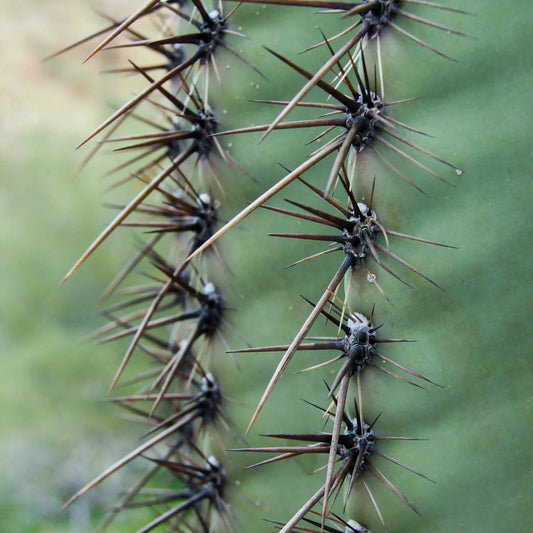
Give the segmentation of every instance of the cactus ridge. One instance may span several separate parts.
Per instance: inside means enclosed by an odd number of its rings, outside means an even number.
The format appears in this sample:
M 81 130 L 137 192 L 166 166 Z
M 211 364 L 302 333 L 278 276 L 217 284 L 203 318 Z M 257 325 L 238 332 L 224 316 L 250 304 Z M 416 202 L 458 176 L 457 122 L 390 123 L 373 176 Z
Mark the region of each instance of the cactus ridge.
M 225 129 L 216 94 L 233 91 L 232 78 L 218 68 L 225 53 L 237 57 L 242 67 L 259 76 L 261 72 L 233 42 L 244 37 L 237 22 L 240 4 L 225 13 L 225 1 L 210 7 L 208 0 L 175 1 L 149 0 L 121 19 L 105 16 L 108 25 L 60 52 L 99 39 L 87 59 L 110 49 L 150 55 L 112 72 L 134 75 L 145 87 L 98 126 L 81 144 L 100 139 L 90 158 L 104 145 L 119 146 L 115 151 L 127 157 L 109 173 L 127 172 L 112 187 L 138 184 L 137 195 L 122 204 L 112 206 L 118 213 L 66 275 L 68 279 L 118 228 L 137 228 L 145 233 L 133 258 L 105 289 L 103 299 L 116 299 L 104 312 L 109 322 L 94 334 L 101 342 L 130 341 L 110 386 L 112 392 L 119 383 L 132 391 L 110 399 L 148 429 L 141 443 L 77 492 L 66 504 L 66 508 L 110 476 L 133 462 L 148 462 L 149 468 L 111 511 L 100 529 L 106 529 L 119 512 L 140 507 L 155 509 L 158 516 L 139 528 L 144 533 L 164 525 L 171 531 L 206 532 L 235 529 L 239 519 L 230 507 L 227 488 L 239 478 L 227 449 L 242 432 L 224 411 L 226 383 L 212 369 L 220 365 L 224 330 L 232 329 L 226 320 L 230 288 L 211 282 L 215 261 L 225 269 L 224 252 L 217 241 L 226 234 L 239 238 L 234 227 L 258 209 L 282 215 L 288 228 L 298 224 L 321 229 L 270 233 L 284 242 L 314 241 L 327 247 L 292 263 L 291 267 L 326 256 L 342 256 L 319 300 L 304 299 L 312 309 L 290 343 L 225 351 L 229 353 L 283 353 L 250 420 L 247 433 L 255 423 L 296 352 L 325 356 L 305 369 L 321 373 L 340 363 L 323 396 L 330 404 L 326 409 L 310 402 L 332 428 L 318 433 L 281 431 L 263 436 L 300 443 L 282 446 L 246 446 L 232 451 L 277 454 L 252 466 L 263 466 L 302 456 L 323 457 L 324 481 L 288 519 L 272 522 L 282 532 L 360 533 L 369 531 L 362 517 L 351 515 L 350 502 L 356 487 L 367 493 L 376 519 L 371 530 L 389 530 L 368 478 L 374 478 L 417 515 L 421 512 L 378 466 L 381 459 L 427 480 L 432 480 L 383 452 L 380 441 L 423 440 L 418 438 L 383 436 L 380 415 L 368 424 L 362 416 L 362 403 L 374 393 L 365 382 L 368 367 L 420 389 L 437 383 L 382 353 L 385 344 L 411 342 L 382 335 L 373 315 L 352 310 L 350 290 L 357 294 L 357 309 L 364 309 L 363 284 L 370 282 L 388 302 L 392 303 L 381 283 L 381 271 L 410 288 L 416 277 L 442 290 L 439 284 L 392 250 L 393 241 L 403 240 L 449 248 L 453 247 L 386 228 L 387 213 L 377 215 L 376 177 L 369 176 L 361 159 L 369 154 L 382 164 L 382 171 L 394 174 L 425 195 L 413 176 L 420 171 L 446 183 L 463 171 L 410 138 L 425 134 L 393 117 L 397 106 L 410 100 L 391 101 L 385 96 L 384 35 L 390 31 L 445 58 L 451 58 L 407 29 L 416 24 L 464 37 L 463 33 L 417 12 L 465 14 L 463 10 L 420 0 L 366 0 L 358 3 L 324 0 L 245 0 L 241 3 L 320 8 L 318 16 L 340 14 L 338 30 L 308 49 L 327 53 L 327 58 L 317 69 L 309 69 L 266 46 L 267 55 L 306 80 L 302 88 L 288 100 L 257 99 L 258 109 L 283 108 L 269 123 Z M 290 135 L 305 129 L 316 149 L 226 223 L 222 223 L 221 207 L 232 209 L 222 168 L 246 172 L 221 143 L 229 135 L 238 139 L 252 133 Z M 298 200 L 287 200 L 291 210 L 268 203 L 292 183 L 303 191 Z M 309 335 L 320 316 L 332 330 L 327 338 Z M 150 370 L 125 379 L 139 361 L 150 362 Z M 319 114 L 289 121 L 289 113 Z M 375 41 L 377 56 L 372 62 L 370 49 Z M 124 124 L 138 129 L 121 134 Z M 379 266 L 377 274 L 369 269 L 369 261 Z M 353 418 L 345 407 L 353 403 Z M 322 178 L 312 183 L 319 168 Z M 144 284 L 132 281 L 141 274 Z M 371 189 L 369 201 L 362 193 Z

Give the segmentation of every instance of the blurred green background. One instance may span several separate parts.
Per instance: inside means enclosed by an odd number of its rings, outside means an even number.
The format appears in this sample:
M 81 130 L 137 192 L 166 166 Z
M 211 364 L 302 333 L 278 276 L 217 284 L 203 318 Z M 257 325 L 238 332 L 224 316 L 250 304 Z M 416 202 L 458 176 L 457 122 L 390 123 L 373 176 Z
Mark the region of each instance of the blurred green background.
M 532 485 L 531 298 L 531 150 L 532 110 L 531 3 L 527 0 L 446 2 L 477 14 L 471 17 L 430 12 L 431 19 L 445 21 L 476 38 L 464 39 L 412 26 L 432 44 L 459 60 L 456 65 L 399 38 L 385 41 L 388 98 L 424 97 L 398 110 L 396 117 L 435 136 L 420 143 L 466 170 L 461 177 L 447 174 L 451 187 L 419 174 L 427 199 L 368 159 L 362 162 L 367 177 L 377 174 L 377 205 L 390 228 L 459 246 L 459 250 L 442 250 L 407 242 L 395 243 L 395 250 L 447 289 L 445 294 L 412 278 L 414 291 L 380 275 L 393 306 L 368 288 L 361 291 L 361 310 L 368 312 L 375 301 L 377 318 L 387 336 L 417 338 L 417 344 L 389 349 L 387 355 L 445 385 L 443 390 L 420 391 L 375 373 L 365 376 L 365 414 L 369 420 L 382 411 L 380 433 L 428 438 L 428 443 L 396 443 L 385 448 L 386 452 L 439 482 L 435 487 L 392 465 L 379 463 L 388 476 L 422 510 L 420 519 L 377 483 L 372 483 L 390 532 L 526 532 L 531 530 Z M 100 324 L 97 297 L 131 253 L 134 237 L 116 233 L 64 287 L 57 283 L 111 216 L 101 205 L 106 199 L 104 173 L 113 157 L 103 154 L 76 180 L 68 179 L 86 152 L 73 150 L 85 135 L 132 92 L 127 79 L 109 78 L 99 72 L 121 64 L 117 54 L 103 54 L 82 66 L 83 51 L 75 51 L 43 64 L 42 58 L 102 26 L 99 18 L 84 1 L 28 0 L 21 5 L 1 0 L 1 54 L 0 260 L 0 410 L 0 530 L 21 532 L 90 531 L 133 473 L 106 482 L 62 514 L 59 509 L 69 496 L 136 443 L 140 432 L 121 420 L 110 406 L 101 403 L 121 356 L 120 346 L 87 344 L 82 339 Z M 281 268 L 317 248 L 294 246 L 265 236 L 270 232 L 289 231 L 286 219 L 263 212 L 256 214 L 220 244 L 233 274 L 218 276 L 230 282 L 229 303 L 237 308 L 227 319 L 251 345 L 288 342 L 307 314 L 299 295 L 317 299 L 337 265 L 333 256 L 286 271 Z M 269 120 L 273 111 L 250 104 L 250 98 L 285 98 L 303 82 L 260 48 L 263 43 L 289 56 L 320 40 L 318 23 L 329 35 L 339 20 L 334 16 L 319 24 L 318 15 L 258 6 L 239 12 L 243 31 L 254 39 L 236 44 L 263 70 L 270 83 L 225 56 L 234 86 L 215 99 L 228 127 Z M 301 460 L 243 474 L 229 493 L 238 531 L 274 531 L 262 518 L 286 520 L 320 482 L 321 475 L 307 476 L 320 462 Z M 232 154 L 259 182 L 226 170 L 228 216 L 284 174 L 278 163 L 294 168 L 311 148 L 302 146 L 312 136 L 277 133 L 258 146 L 255 139 L 233 140 Z M 309 362 L 297 356 L 259 420 L 249 441 L 264 444 L 257 433 L 321 430 L 321 420 L 300 398 L 325 405 L 321 373 L 294 375 Z M 244 429 L 278 357 L 237 356 L 234 361 L 221 353 L 213 363 L 236 403 L 229 407 L 238 427 Z M 135 515 L 125 515 L 111 531 L 132 531 L 139 527 Z M 322 49 L 299 59 L 308 69 L 328 55 Z M 282 197 L 297 198 L 303 190 L 295 184 L 271 204 L 282 205 Z M 131 10 L 131 1 L 114 1 L 112 12 L 118 16 Z M 255 460 L 249 457 L 229 458 L 236 469 Z M 376 528 L 376 513 L 362 509 L 363 519 Z M 244 342 L 228 333 L 231 347 L 242 347 Z M 309 178 L 321 184 L 320 167 Z M 106 2 L 89 3 L 100 9 Z

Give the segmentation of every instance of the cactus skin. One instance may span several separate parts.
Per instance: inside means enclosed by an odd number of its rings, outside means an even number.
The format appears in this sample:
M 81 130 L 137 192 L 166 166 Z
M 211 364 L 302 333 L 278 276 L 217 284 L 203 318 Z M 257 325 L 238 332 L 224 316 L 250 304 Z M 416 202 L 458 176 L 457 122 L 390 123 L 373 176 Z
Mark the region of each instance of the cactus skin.
M 444 193 L 448 198 L 441 203 L 441 188 L 427 207 L 412 198 L 399 212 L 409 212 L 409 232 L 451 241 L 461 248 L 457 255 L 439 254 L 433 274 L 448 290 L 442 297 L 418 291 L 409 294 L 408 303 L 395 296 L 394 331 L 420 340 L 408 356 L 418 365 L 427 360 L 424 372 L 449 386 L 446 393 L 433 392 L 426 397 L 397 384 L 404 399 L 398 408 L 397 427 L 393 427 L 394 415 L 387 409 L 387 423 L 395 429 L 431 438 L 401 458 L 439 480 L 439 486 L 424 493 L 428 487 L 414 479 L 408 493 L 424 513 L 422 522 L 393 500 L 390 507 L 398 507 L 398 518 L 387 510 L 387 522 L 395 521 L 398 531 L 448 531 L 460 528 L 466 531 L 528 531 L 529 481 L 525 467 L 531 459 L 527 403 L 530 364 L 527 358 L 529 297 L 525 288 L 530 270 L 526 258 L 531 247 L 524 203 L 531 195 L 528 174 L 530 158 L 527 115 L 523 111 L 531 80 L 527 60 L 527 22 L 531 17 L 529 2 L 517 1 L 512 11 L 501 17 L 505 3 L 470 2 L 467 9 L 478 14 L 462 28 L 480 40 L 470 43 L 470 56 L 461 57 L 459 65 L 442 67 L 442 61 L 426 60 L 423 77 L 434 81 L 423 94 L 431 95 L 415 106 L 410 122 L 420 124 L 425 114 L 429 125 L 425 129 L 436 135 L 435 148 L 454 157 L 467 170 L 458 190 Z M 245 298 L 238 311 L 255 319 L 242 317 L 240 327 L 252 336 L 259 309 L 273 317 L 282 309 L 301 306 L 293 297 L 282 301 L 283 286 L 277 273 L 262 286 L 254 276 L 238 285 Z M 8 154 L 5 174 L 16 174 L 36 185 L 31 165 L 57 170 L 58 160 L 40 150 L 30 154 L 23 168 Z M 111 251 L 102 250 L 101 258 L 75 280 L 77 293 L 98 292 L 108 277 L 99 272 L 110 260 Z M 3 216 L 21 229 L 28 228 L 27 241 L 35 254 L 44 258 L 51 245 L 27 221 L 26 215 L 7 206 Z M 79 200 L 79 188 L 99 190 L 100 182 L 84 177 L 83 184 L 66 185 L 63 178 L 69 171 L 70 159 L 60 179 L 46 185 L 46 195 L 57 187 L 59 199 L 68 190 L 77 189 L 65 208 L 87 203 Z M 101 218 L 93 219 L 83 238 L 77 234 L 67 259 L 62 255 L 49 285 L 59 280 L 67 264 L 99 228 Z M 54 361 L 51 347 L 61 350 L 62 342 L 36 342 L 19 337 L 22 354 Z M 514 119 L 500 123 L 487 140 L 486 136 L 495 118 L 486 112 L 500 102 L 503 94 L 508 96 L 506 115 Z M 280 470 L 247 486 L 246 494 L 259 499 L 266 484 L 280 477 Z M 401 75 L 408 95 L 416 91 L 418 72 Z M 8 258 L 14 276 L 23 252 L 7 234 L 2 237 L 13 246 L 18 263 Z M 61 526 L 46 526 L 55 518 L 35 517 L 36 527 L 61 531 Z M 242 270 L 257 267 L 257 259 L 246 259 L 235 249 Z M 77 375 L 69 375 L 66 390 L 80 389 L 87 375 L 80 369 L 81 384 L 75 387 Z M 250 360 L 250 365 L 268 377 L 272 364 Z M 35 287 L 28 283 L 16 296 L 30 302 Z M 257 225 L 278 224 L 265 215 L 259 215 L 246 226 Z M 86 351 L 92 361 L 112 356 L 110 351 Z M 73 300 L 67 311 L 56 311 L 63 324 L 76 310 Z M 292 333 L 271 318 L 269 327 L 279 335 Z M 486 221 L 506 217 L 496 232 L 487 230 Z M 288 279 L 298 294 L 301 273 L 293 272 Z M 513 329 L 513 345 L 504 347 L 502 331 L 506 331 Z M 51 148 L 64 153 L 65 139 L 59 134 Z M 257 344 L 270 342 L 272 333 L 257 333 Z M 411 420 L 399 416 L 406 402 L 410 404 Z M 393 405 L 400 400 L 383 390 L 383 400 Z M 77 340 L 70 335 L 62 350 L 71 351 Z M 265 245 L 257 243 L 260 231 L 254 233 L 253 246 L 274 246 L 265 236 Z M 503 431 L 502 423 L 515 429 L 496 439 L 490 437 Z M 252 407 L 258 392 L 243 391 Z M 109 368 L 102 371 L 102 393 L 109 376 Z M 287 264 L 294 258 L 289 252 L 276 263 Z M 46 132 L 42 124 L 35 129 L 35 140 Z M 6 405 L 16 396 L 5 387 Z M 74 138 L 81 139 L 90 124 L 85 124 Z M 44 214 L 38 223 L 53 222 L 52 215 Z M 432 257 L 416 257 L 418 263 L 425 266 Z M 437 327 L 430 317 L 446 315 Z M 448 101 L 461 113 L 452 118 Z M 424 108 L 431 105 L 435 113 L 429 119 Z M 260 431 L 280 431 L 277 423 Z M 236 498 L 234 505 L 245 508 L 249 505 Z M 282 221 L 271 231 L 285 231 Z M 406 475 L 404 488 L 410 485 L 412 476 Z M 463 138 L 473 139 L 467 151 Z M 57 292 L 63 299 L 70 287 Z M 15 522 L 6 529 L 22 530 Z M 5 295 L 14 294 L 6 282 Z M 271 404 L 270 411 L 274 417 L 277 405 Z M 434 453 L 436 446 L 443 451 L 438 457 Z M 247 423 L 248 412 L 242 415 L 243 424 Z M 273 160 L 270 175 L 277 173 Z M 93 276 L 102 278 L 91 286 Z M 87 401 L 82 402 L 86 420 Z M 452 100 L 450 90 L 459 91 Z M 387 378 L 381 389 L 391 385 Z M 309 471 L 306 464 L 298 474 Z M 288 398 L 280 393 L 279 403 Z M 238 375 L 234 368 L 226 371 Z
M 430 487 L 397 471 L 403 489 L 422 511 L 422 520 L 384 494 L 382 502 L 391 531 L 464 531 L 528 530 L 529 474 L 520 471 L 519 462 L 532 462 L 525 444 L 531 437 L 531 429 L 524 424 L 526 413 L 528 363 L 527 336 L 523 312 L 530 308 L 527 295 L 521 293 L 531 276 L 522 258 L 502 250 L 531 249 L 523 216 L 524 199 L 532 196 L 528 179 L 527 120 L 515 113 L 516 123 L 498 129 L 497 140 L 484 142 L 484 130 L 490 122 L 486 111 L 497 99 L 498 88 L 508 87 L 518 101 L 533 77 L 525 68 L 524 25 L 513 17 L 496 23 L 503 2 L 486 3 L 470 1 L 466 9 L 477 14 L 466 19 L 460 28 L 478 40 L 458 41 L 439 35 L 433 43 L 460 59 L 454 66 L 413 47 L 397 48 L 398 80 L 387 86 L 405 96 L 422 92 L 425 97 L 403 112 L 402 121 L 420 124 L 436 137 L 426 145 L 451 159 L 466 170 L 454 190 L 435 184 L 430 201 L 422 201 L 392 179 L 378 194 L 396 199 L 384 208 L 389 214 L 387 222 L 408 232 L 446 241 L 459 247 L 457 252 L 422 250 L 407 254 L 447 289 L 445 295 L 422 288 L 412 291 L 386 286 L 395 305 L 393 310 L 380 305 L 380 319 L 390 325 L 390 335 L 406 335 L 420 341 L 408 349 L 409 362 L 447 388 L 422 394 L 378 376 L 370 382 L 380 399 L 376 411 L 387 405 L 387 428 L 430 439 L 401 451 L 402 459 L 437 480 L 439 487 Z M 327 261 L 318 265 L 306 264 L 304 274 L 297 269 L 265 279 L 263 286 L 254 276 L 244 287 L 245 293 L 237 325 L 241 331 L 251 331 L 260 313 L 267 315 L 268 331 L 257 335 L 256 345 L 269 345 L 274 331 L 278 341 L 291 339 L 290 327 L 273 321 L 280 310 L 291 309 L 297 323 L 303 322 L 307 309 L 290 294 L 303 294 L 312 299 L 324 288 L 318 286 L 314 296 L 307 291 L 308 279 L 323 279 Z M 298 420 L 309 413 L 292 399 L 289 391 L 279 391 L 266 406 L 260 433 L 279 432 L 278 413 L 290 406 L 295 408 L 290 431 L 308 431 Z M 260 213 L 245 223 L 251 239 L 243 235 L 243 249 L 264 247 L 257 243 L 258 228 L 273 233 L 287 231 L 286 221 Z M 248 387 L 239 391 L 253 406 L 258 397 L 252 377 L 263 368 L 267 380 L 276 359 L 239 358 Z M 283 475 L 284 494 L 294 491 L 294 500 L 302 502 L 311 491 L 301 491 L 293 476 L 314 468 L 306 464 L 291 471 L 287 464 L 264 476 L 268 483 Z M 498 420 L 514 420 L 511 459 L 504 441 L 488 444 L 487 435 Z M 517 319 L 517 344 L 510 348 L 511 361 L 500 356 L 504 340 L 498 340 L 498 326 Z M 488 234 L 485 222 L 492 208 L 504 213 L 507 206 L 511 224 L 518 229 Z M 308 400 L 307 392 L 321 387 L 310 374 L 285 378 Z M 247 258 L 228 241 L 229 252 L 235 254 L 239 270 L 254 271 L 262 265 L 256 257 Z M 270 255 L 280 248 L 280 258 L 271 260 L 280 265 L 290 264 L 296 257 L 275 243 L 267 243 Z M 290 516 L 291 506 L 274 493 L 269 499 L 281 515 Z M 292 165 L 289 156 L 277 155 L 281 145 L 271 136 L 265 143 L 287 167 Z M 262 482 L 249 477 L 247 493 L 261 501 Z M 507 32 L 513 35 L 506 48 L 495 43 Z M 516 9 L 531 13 L 531 6 L 521 1 Z M 275 50 L 290 54 L 290 46 Z M 503 258 L 495 264 L 490 258 L 496 256 Z M 269 7 L 259 17 L 268 17 Z M 297 197 L 289 191 L 282 197 Z M 371 408 L 372 400 L 366 400 L 366 408 Z M 487 287 L 494 288 L 494 299 Z M 286 295 L 284 285 L 292 288 Z

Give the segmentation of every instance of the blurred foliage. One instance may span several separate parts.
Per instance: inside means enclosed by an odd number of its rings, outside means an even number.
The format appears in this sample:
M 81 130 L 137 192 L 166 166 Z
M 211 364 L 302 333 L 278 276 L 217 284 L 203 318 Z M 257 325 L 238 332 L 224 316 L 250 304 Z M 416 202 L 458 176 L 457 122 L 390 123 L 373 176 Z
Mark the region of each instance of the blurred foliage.
M 384 42 L 388 98 L 424 97 L 398 109 L 397 118 L 433 135 L 423 145 L 466 170 L 462 176 L 449 176 L 450 186 L 422 176 L 427 199 L 369 159 L 363 161 L 367 175 L 377 175 L 376 203 L 388 225 L 400 231 L 456 245 L 458 250 L 437 250 L 413 243 L 398 243 L 397 251 L 447 289 L 445 294 L 414 279 L 414 291 L 380 276 L 393 306 L 368 289 L 361 292 L 363 310 L 368 312 L 375 300 L 377 319 L 388 336 L 416 338 L 418 343 L 389 349 L 392 357 L 445 385 L 443 390 L 420 391 L 382 375 L 365 376 L 364 412 L 370 420 L 381 411 L 380 433 L 428 438 L 429 442 L 392 444 L 385 452 L 437 480 L 436 487 L 388 463 L 382 468 L 421 510 L 422 519 L 410 511 L 384 488 L 373 484 L 390 532 L 527 532 L 532 528 L 531 343 L 531 123 L 531 3 L 527 0 L 471 0 L 465 7 L 476 16 L 438 15 L 475 39 L 462 39 L 429 29 L 421 33 L 434 45 L 459 60 L 456 65 L 397 37 Z M 95 347 L 82 341 L 99 323 L 97 297 L 131 252 L 134 237 L 115 234 L 65 286 L 57 287 L 60 279 L 110 216 L 101 206 L 108 183 L 99 178 L 109 167 L 109 157 L 101 156 L 75 182 L 67 179 L 83 156 L 72 150 L 107 113 L 106 102 L 120 103 L 129 93 L 127 79 L 117 85 L 98 73 L 119 60 L 106 53 L 81 66 L 82 53 L 75 51 L 43 64 L 41 58 L 101 26 L 85 1 L 29 0 L 21 6 L 1 0 L 0 38 L 2 42 L 0 197 L 0 292 L 1 408 L 0 530 L 25 532 L 90 531 L 126 480 L 107 481 L 65 513 L 58 513 L 62 502 L 138 440 L 138 431 L 117 419 L 115 411 L 100 404 L 121 356 L 120 346 Z M 228 317 L 233 327 L 252 345 L 288 342 L 307 314 L 299 294 L 317 299 L 336 265 L 331 256 L 286 271 L 281 268 L 312 250 L 267 238 L 267 232 L 287 231 L 287 219 L 259 211 L 220 243 L 232 274 L 213 272 L 213 277 L 230 281 L 230 304 L 238 309 Z M 234 90 L 224 90 L 214 105 L 227 111 L 223 121 L 228 127 L 269 120 L 273 110 L 248 102 L 254 98 L 285 98 L 303 82 L 260 47 L 263 43 L 290 57 L 319 40 L 318 23 L 326 32 L 339 21 L 334 15 L 319 23 L 317 15 L 258 5 L 238 12 L 243 31 L 254 39 L 238 43 L 271 83 L 227 58 Z M 308 496 L 321 475 L 307 476 L 320 462 L 298 460 L 244 473 L 230 493 L 238 531 L 273 531 L 261 518 L 285 520 Z M 257 146 L 257 138 L 233 139 L 232 155 L 257 179 L 225 171 L 227 217 L 284 174 L 277 162 L 294 169 L 307 153 L 309 136 L 278 132 Z M 300 398 L 324 405 L 322 374 L 294 374 L 312 359 L 297 356 L 250 435 L 250 443 L 264 442 L 255 436 L 260 433 L 321 430 L 321 419 Z M 229 359 L 221 344 L 215 363 L 228 394 L 238 401 L 228 407 L 242 432 L 279 357 L 246 355 Z M 112 531 L 135 531 L 137 514 L 125 515 Z M 323 49 L 299 57 L 309 70 L 328 54 Z M 361 498 L 363 519 L 374 525 L 377 519 L 361 493 L 351 499 Z M 302 188 L 294 184 L 270 203 L 281 206 L 283 197 L 297 198 Z M 132 2 L 114 2 L 113 13 L 127 12 Z M 229 456 L 238 469 L 256 458 Z M 243 347 L 243 341 L 228 332 L 231 347 Z M 308 177 L 319 185 L 323 180 L 319 169 Z

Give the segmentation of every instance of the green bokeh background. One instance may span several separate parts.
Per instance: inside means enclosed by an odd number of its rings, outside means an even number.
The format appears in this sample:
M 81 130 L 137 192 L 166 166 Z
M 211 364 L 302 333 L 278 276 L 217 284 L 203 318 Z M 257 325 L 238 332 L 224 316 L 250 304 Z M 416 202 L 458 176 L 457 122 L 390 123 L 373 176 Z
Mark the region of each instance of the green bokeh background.
M 431 18 L 449 22 L 475 39 L 465 39 L 411 26 L 438 48 L 459 60 L 449 62 L 399 37 L 385 41 L 387 98 L 424 97 L 397 110 L 397 118 L 433 135 L 420 143 L 466 170 L 460 177 L 443 170 L 450 186 L 419 173 L 415 175 L 430 197 L 422 196 L 369 158 L 362 161 L 365 178 L 377 175 L 376 205 L 389 228 L 456 245 L 458 250 L 435 249 L 409 242 L 395 243 L 395 250 L 445 287 L 445 294 L 407 274 L 415 287 L 412 291 L 380 275 L 393 306 L 368 288 L 351 295 L 366 313 L 376 302 L 376 315 L 387 336 L 417 339 L 417 344 L 389 348 L 391 357 L 445 385 L 422 392 L 383 375 L 368 374 L 364 383 L 364 411 L 369 420 L 381 411 L 380 433 L 428 438 L 429 442 L 393 443 L 383 450 L 439 482 L 436 487 L 393 465 L 379 463 L 385 473 L 421 509 L 420 519 L 377 483 L 371 484 L 391 532 L 526 532 L 532 530 L 531 331 L 531 151 L 532 109 L 531 2 L 524 0 L 474 0 L 465 4 L 446 2 L 477 14 L 470 17 L 431 12 Z M 137 442 L 139 433 L 102 402 L 121 355 L 119 347 L 87 344 L 82 338 L 100 324 L 97 299 L 103 288 L 127 259 L 134 242 L 132 235 L 117 232 L 65 286 L 57 283 L 111 215 L 102 206 L 108 182 L 101 178 L 113 157 L 103 154 L 75 181 L 68 177 L 84 155 L 73 148 L 109 113 L 107 103 L 120 104 L 132 90 L 127 79 L 116 81 L 98 72 L 119 65 L 120 57 L 105 53 L 83 67 L 77 50 L 44 64 L 40 59 L 100 26 L 98 18 L 84 1 L 28 0 L 23 7 L 1 0 L 0 40 L 2 47 L 0 173 L 0 347 L 1 353 L 0 530 L 17 532 L 90 531 L 132 473 L 104 483 L 64 514 L 58 509 L 69 496 Z M 337 264 L 333 256 L 286 271 L 281 267 L 317 249 L 266 238 L 268 232 L 291 231 L 285 218 L 258 212 L 220 244 L 233 274 L 213 276 L 230 282 L 231 325 L 252 345 L 288 342 L 308 312 L 299 295 L 317 299 Z M 318 25 L 329 35 L 340 21 L 333 15 L 324 22 L 316 15 L 259 6 L 240 10 L 240 24 L 253 41 L 237 43 L 271 81 L 267 82 L 225 56 L 220 63 L 235 88 L 225 90 L 215 99 L 228 127 L 269 120 L 273 111 L 247 102 L 253 98 L 285 98 L 303 82 L 261 48 L 262 43 L 290 56 L 319 40 Z M 305 459 L 245 473 L 239 469 L 256 458 L 229 456 L 234 466 L 239 483 L 229 491 L 238 531 L 274 531 L 262 518 L 286 520 L 320 483 L 321 475 L 308 476 L 321 463 Z M 311 148 L 302 145 L 312 136 L 277 133 L 258 146 L 255 139 L 233 139 L 232 154 L 258 181 L 225 169 L 227 217 L 284 174 L 278 163 L 294 168 Z M 320 418 L 300 398 L 325 405 L 321 373 L 295 374 L 308 363 L 304 356 L 295 359 L 250 436 L 250 442 L 264 444 L 257 433 L 321 430 Z M 228 406 L 239 428 L 244 429 L 278 357 L 218 356 L 213 363 L 229 395 L 239 402 Z M 356 490 L 354 505 L 373 528 L 377 521 L 363 494 Z M 125 515 L 112 531 L 132 531 L 138 527 L 137 515 Z M 299 58 L 309 70 L 327 54 L 322 50 Z M 296 184 L 271 203 L 278 205 L 303 193 Z M 131 10 L 131 2 L 119 1 L 111 9 L 117 16 Z M 228 332 L 231 347 L 242 347 L 243 341 Z M 308 178 L 321 184 L 320 168 Z

